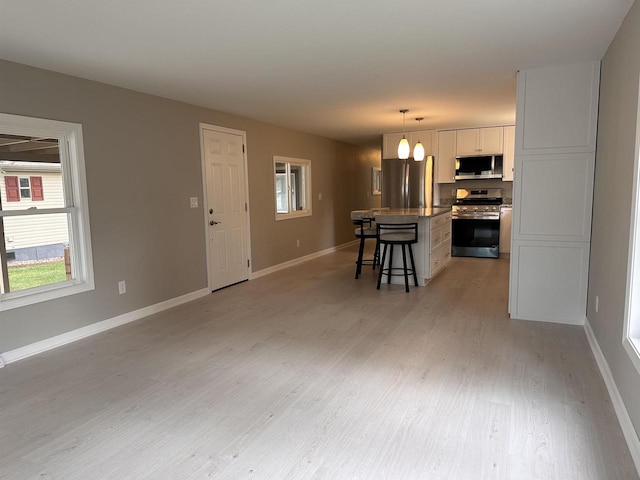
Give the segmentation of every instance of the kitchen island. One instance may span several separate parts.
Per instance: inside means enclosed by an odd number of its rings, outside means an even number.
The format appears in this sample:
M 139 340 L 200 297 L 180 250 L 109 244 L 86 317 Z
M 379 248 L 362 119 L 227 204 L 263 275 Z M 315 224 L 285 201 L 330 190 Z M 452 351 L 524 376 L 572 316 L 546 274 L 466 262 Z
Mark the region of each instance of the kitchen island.
M 419 286 L 424 286 L 448 264 L 451 258 L 451 208 L 410 208 L 406 209 L 372 210 L 372 217 L 375 218 L 376 214 L 403 215 L 418 215 L 418 243 L 412 246 Z M 393 262 L 395 266 L 402 266 L 402 255 L 400 249 L 395 249 Z M 391 284 L 404 284 L 404 278 L 400 276 L 392 276 Z M 382 282 L 387 283 L 387 276 L 383 274 Z

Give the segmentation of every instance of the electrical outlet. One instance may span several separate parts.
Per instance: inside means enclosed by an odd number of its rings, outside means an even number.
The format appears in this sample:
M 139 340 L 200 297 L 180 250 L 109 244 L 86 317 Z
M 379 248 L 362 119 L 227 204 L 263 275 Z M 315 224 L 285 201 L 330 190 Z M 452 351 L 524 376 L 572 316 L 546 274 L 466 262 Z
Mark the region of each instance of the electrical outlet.
M 300 241 L 298 238 L 296 241 L 296 247 L 300 247 Z
M 598 313 L 599 309 L 599 296 L 596 295 L 595 300 L 595 312 Z
M 190 197 L 190 208 L 197 208 L 198 206 L 198 197 Z
M 126 284 L 124 280 L 118 282 L 118 286 L 119 294 L 123 294 L 126 293 Z

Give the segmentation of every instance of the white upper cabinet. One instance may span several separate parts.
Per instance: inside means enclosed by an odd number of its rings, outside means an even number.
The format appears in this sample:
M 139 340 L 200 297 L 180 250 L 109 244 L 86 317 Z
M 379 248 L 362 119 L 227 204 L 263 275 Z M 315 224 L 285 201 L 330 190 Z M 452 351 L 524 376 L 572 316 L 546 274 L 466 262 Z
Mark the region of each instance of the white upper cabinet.
M 504 126 L 504 138 L 503 161 L 503 181 L 513 181 L 514 177 L 514 164 L 515 142 L 515 126 Z
M 442 131 L 438 132 L 438 152 L 436 156 L 436 183 L 452 183 L 455 181 L 456 141 L 456 130 L 450 131 Z
M 410 157 L 413 157 L 413 151 L 415 144 L 419 141 L 422 143 L 425 150 L 425 156 L 432 156 L 437 155 L 438 145 L 438 136 L 436 131 L 432 130 L 428 130 L 426 131 L 414 132 L 410 132 L 410 140 L 411 152 Z
M 503 151 L 503 127 L 490 127 L 486 128 L 480 128 L 457 130 L 456 155 L 461 156 L 493 154 L 501 154 Z
M 413 151 L 415 144 L 419 141 L 423 144 L 425 151 L 425 155 L 436 155 L 437 151 L 437 135 L 435 131 L 431 130 L 427 130 L 421 131 L 406 132 L 405 135 L 410 145 L 410 158 L 413 158 Z M 398 155 L 397 151 L 398 145 L 403 136 L 402 132 L 398 133 L 383 134 L 383 141 L 382 158 L 387 159 L 397 159 Z
M 595 151 L 600 69 L 599 61 L 551 67 L 521 71 L 518 75 L 518 82 L 516 146 L 516 154 L 525 155 L 555 153 L 582 153 Z
M 398 145 L 403 136 L 403 133 L 393 133 L 389 134 L 383 134 L 383 145 L 382 158 L 385 159 L 391 158 L 390 159 L 398 158 L 398 152 L 397 154 Z

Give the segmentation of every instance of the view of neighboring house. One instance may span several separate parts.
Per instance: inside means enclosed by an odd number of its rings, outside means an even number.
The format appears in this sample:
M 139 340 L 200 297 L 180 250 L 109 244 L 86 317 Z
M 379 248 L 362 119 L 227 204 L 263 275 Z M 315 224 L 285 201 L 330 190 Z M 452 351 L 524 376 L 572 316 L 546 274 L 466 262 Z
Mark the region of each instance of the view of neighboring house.
M 3 211 L 34 209 L 64 208 L 64 196 L 60 164 L 29 162 L 0 161 L 0 197 Z M 67 214 L 34 215 L 3 218 L 8 262 L 16 261 L 43 260 L 62 257 L 64 248 L 69 242 Z

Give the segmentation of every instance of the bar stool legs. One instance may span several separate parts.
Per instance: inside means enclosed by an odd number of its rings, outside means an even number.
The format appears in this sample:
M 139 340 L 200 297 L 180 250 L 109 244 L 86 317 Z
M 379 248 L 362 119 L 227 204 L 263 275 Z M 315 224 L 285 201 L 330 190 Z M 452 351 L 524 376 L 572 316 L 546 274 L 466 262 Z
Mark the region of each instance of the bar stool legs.
M 402 267 L 406 292 L 409 292 L 409 285 L 408 278 L 409 272 L 411 272 L 414 280 L 414 285 L 417 286 L 418 284 L 414 258 L 412 250 L 411 244 L 400 243 L 402 251 L 403 267 Z M 387 283 L 391 284 L 391 278 L 394 269 L 393 264 L 393 253 L 394 243 L 388 244 L 385 243 L 383 248 L 382 257 L 380 261 L 380 266 L 377 283 L 377 289 L 380 289 L 383 274 L 387 274 Z M 384 268 L 387 255 L 387 246 L 390 245 L 389 254 L 389 264 L 388 268 Z M 405 248 L 408 248 L 411 268 L 408 268 Z M 400 268 L 396 268 L 398 271 Z
M 380 215 L 376 217 L 376 221 L 377 237 L 380 244 L 384 245 L 383 253 L 378 276 L 377 287 L 379 291 L 383 274 L 387 274 L 387 282 L 391 285 L 391 275 L 404 275 L 405 291 L 409 293 L 409 272 L 410 270 L 414 280 L 414 285 L 418 286 L 416 269 L 412 249 L 412 244 L 418 244 L 418 215 L 412 214 L 388 215 Z M 402 250 L 402 260 L 403 264 L 402 268 L 397 267 L 393 268 L 394 252 L 394 245 L 399 245 Z M 387 246 L 390 246 L 390 255 L 387 268 L 385 268 L 385 262 L 387 254 Z M 411 270 L 407 265 L 407 258 L 406 249 L 409 248 L 409 255 L 411 263 Z M 402 270 L 402 274 L 393 272 L 398 270 Z
M 355 279 L 358 279 L 360 274 L 361 274 L 362 268 L 362 264 L 364 251 L 365 241 L 365 237 L 361 235 L 360 240 L 358 258 L 357 257 L 356 268 Z

